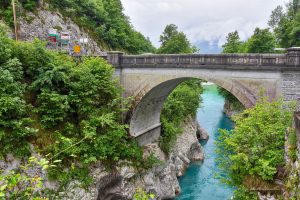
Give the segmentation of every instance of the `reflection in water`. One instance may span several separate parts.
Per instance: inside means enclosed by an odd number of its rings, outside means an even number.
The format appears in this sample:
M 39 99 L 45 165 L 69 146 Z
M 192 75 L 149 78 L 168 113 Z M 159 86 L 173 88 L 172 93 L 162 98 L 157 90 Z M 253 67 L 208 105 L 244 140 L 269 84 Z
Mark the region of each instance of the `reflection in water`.
M 232 121 L 223 114 L 224 98 L 218 94 L 217 87 L 214 85 L 209 85 L 204 87 L 207 88 L 203 94 L 202 93 L 203 102 L 201 106 L 198 111 L 197 118 L 201 126 L 210 133 L 210 139 L 206 144 L 201 142 L 203 146 L 205 153 L 205 159 L 203 163 L 199 162 L 192 163 L 186 172 L 184 176 L 179 179 L 182 190 L 182 192 L 180 196 L 175 199 L 178 200 L 223 200 L 230 199 L 234 189 L 222 183 L 215 177 L 216 173 L 220 173 L 220 169 L 218 169 L 217 164 L 217 158 L 221 156 L 216 154 L 215 151 L 216 147 L 215 142 L 217 139 L 219 134 L 218 131 L 219 128 L 231 130 L 233 125 Z M 222 174 L 223 177 L 227 175 Z

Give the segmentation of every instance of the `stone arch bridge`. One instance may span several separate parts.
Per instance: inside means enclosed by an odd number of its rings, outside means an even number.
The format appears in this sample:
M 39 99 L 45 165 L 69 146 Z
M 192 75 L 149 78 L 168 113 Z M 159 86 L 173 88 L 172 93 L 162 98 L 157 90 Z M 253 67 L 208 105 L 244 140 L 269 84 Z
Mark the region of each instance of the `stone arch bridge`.
M 246 108 L 255 105 L 262 87 L 270 100 L 281 96 L 286 100 L 291 100 L 300 98 L 300 48 L 289 48 L 287 54 L 222 54 L 212 55 L 196 54 L 174 55 L 125 55 L 120 52 L 109 52 L 106 59 L 116 68 L 116 75 L 119 76 L 121 85 L 125 88 L 124 98 L 131 96 L 135 98 L 134 104 L 129 114 L 130 135 L 137 138 L 141 145 L 149 143 L 158 139 L 160 134 L 161 129 L 160 116 L 164 101 L 175 87 L 182 82 L 191 78 L 197 78 L 211 82 L 216 84 L 232 93 Z

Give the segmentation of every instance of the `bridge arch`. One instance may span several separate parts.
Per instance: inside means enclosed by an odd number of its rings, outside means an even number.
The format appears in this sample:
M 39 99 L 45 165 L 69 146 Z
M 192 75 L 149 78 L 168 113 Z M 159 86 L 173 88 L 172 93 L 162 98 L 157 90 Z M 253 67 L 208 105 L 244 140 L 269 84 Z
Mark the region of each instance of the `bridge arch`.
M 172 91 L 181 83 L 187 80 L 194 78 L 214 83 L 219 86 L 225 89 L 231 93 L 246 107 L 250 107 L 254 105 L 256 101 L 256 96 L 253 94 L 242 85 L 235 82 L 231 80 L 224 80 L 216 78 L 203 77 L 195 76 L 186 76 L 188 77 L 171 78 L 167 80 L 158 79 L 154 80 L 143 87 L 143 88 L 136 96 L 136 101 L 131 113 L 129 121 L 129 131 L 131 136 L 137 138 L 140 144 L 142 145 L 150 143 L 158 139 L 160 135 L 161 131 L 161 124 L 160 119 L 161 113 L 164 103 Z

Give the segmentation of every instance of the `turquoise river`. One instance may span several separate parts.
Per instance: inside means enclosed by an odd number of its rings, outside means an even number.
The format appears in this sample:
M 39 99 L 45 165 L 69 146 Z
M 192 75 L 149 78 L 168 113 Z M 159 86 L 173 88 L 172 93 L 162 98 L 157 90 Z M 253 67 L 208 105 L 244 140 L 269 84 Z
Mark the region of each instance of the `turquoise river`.
M 180 185 L 182 189 L 182 193 L 175 200 L 226 200 L 231 198 L 234 189 L 230 187 L 225 184 L 221 183 L 219 179 L 216 178 L 216 174 L 220 171 L 217 164 L 217 158 L 221 156 L 215 153 L 216 146 L 215 142 L 218 138 L 218 129 L 221 128 L 231 130 L 233 125 L 232 121 L 223 114 L 224 99 L 218 92 L 216 85 L 205 85 L 205 90 L 202 96 L 203 101 L 197 115 L 197 119 L 202 127 L 209 133 L 210 137 L 207 143 L 202 144 L 205 155 L 205 159 L 203 163 L 196 162 L 191 164 L 187 170 L 184 176 L 179 179 Z

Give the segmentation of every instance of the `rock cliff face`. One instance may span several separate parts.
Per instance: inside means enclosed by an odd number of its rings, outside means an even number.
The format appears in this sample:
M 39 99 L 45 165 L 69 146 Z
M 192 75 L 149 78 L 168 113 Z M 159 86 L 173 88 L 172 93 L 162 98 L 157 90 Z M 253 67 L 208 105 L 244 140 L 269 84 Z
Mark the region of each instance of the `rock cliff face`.
M 115 175 L 107 173 L 102 165 L 93 166 L 91 170 L 94 179 L 94 183 L 88 191 L 85 191 L 79 188 L 77 182 L 72 182 L 69 186 L 66 191 L 61 193 L 59 198 L 64 199 L 76 199 L 85 200 L 96 199 L 100 200 L 121 199 L 131 199 L 131 198 L 135 192 L 136 188 L 141 188 L 156 195 L 157 199 L 169 199 L 173 198 L 180 193 L 180 187 L 177 178 L 183 175 L 186 169 L 191 161 L 200 161 L 204 159 L 204 155 L 196 134 L 198 129 L 198 124 L 192 118 L 188 118 L 185 123 L 183 134 L 178 138 L 172 152 L 168 156 L 163 153 L 159 147 L 158 143 L 155 143 L 145 146 L 145 155 L 152 153 L 156 155 L 164 164 L 159 165 L 148 171 L 144 172 L 137 172 L 133 169 L 128 167 L 121 167 Z
M 48 10 L 39 9 L 34 13 L 27 12 L 25 17 L 19 19 L 19 26 L 18 35 L 21 40 L 26 41 L 31 41 L 37 38 L 43 40 L 47 40 L 49 29 L 56 29 L 63 32 L 69 32 L 71 37 L 71 41 L 74 42 L 80 38 L 88 38 L 88 43 L 86 46 L 87 52 L 91 55 L 105 55 L 104 51 L 101 50 L 95 40 L 92 39 L 86 31 L 82 29 L 75 23 L 69 18 L 64 18 L 58 11 L 52 12 Z

